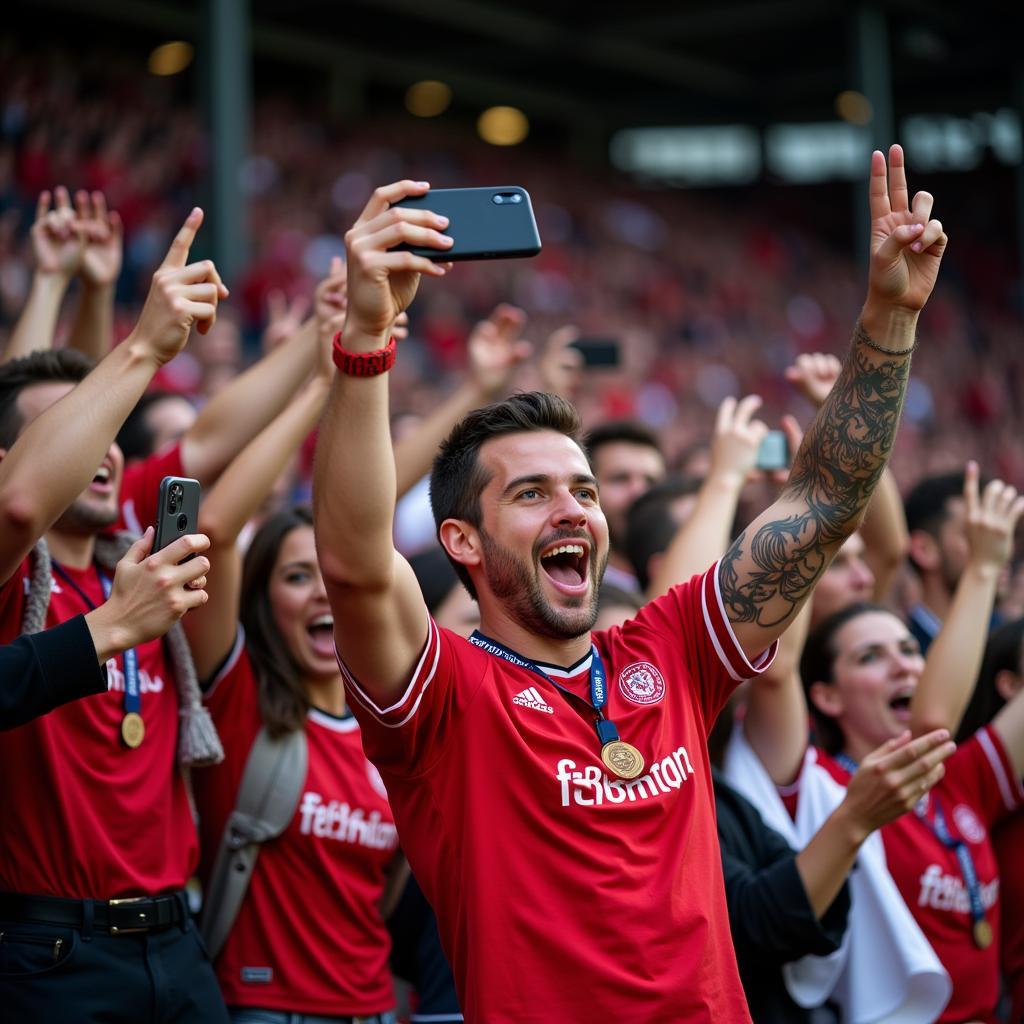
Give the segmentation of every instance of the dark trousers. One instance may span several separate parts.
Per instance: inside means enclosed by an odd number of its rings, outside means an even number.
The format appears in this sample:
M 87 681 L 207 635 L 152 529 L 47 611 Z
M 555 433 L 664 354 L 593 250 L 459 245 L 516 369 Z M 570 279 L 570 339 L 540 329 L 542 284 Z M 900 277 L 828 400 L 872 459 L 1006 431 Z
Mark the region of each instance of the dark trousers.
M 103 931 L 32 922 L 0 920 L 0 1020 L 23 1022 L 72 1022 L 84 1024 L 230 1024 L 209 958 L 193 922 L 141 933 L 111 935 Z

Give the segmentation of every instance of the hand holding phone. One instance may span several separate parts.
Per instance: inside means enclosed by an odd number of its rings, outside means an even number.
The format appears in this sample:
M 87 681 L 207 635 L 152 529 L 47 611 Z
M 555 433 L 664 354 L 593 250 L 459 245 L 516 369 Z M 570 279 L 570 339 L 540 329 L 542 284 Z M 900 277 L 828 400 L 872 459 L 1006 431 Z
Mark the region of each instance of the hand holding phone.
M 198 511 L 200 499 L 200 484 L 196 479 L 168 476 L 161 481 L 159 491 L 155 535 L 152 552 L 156 553 L 186 534 L 195 534 L 198 529 Z
M 541 252 L 541 242 L 528 191 L 518 186 L 498 186 L 466 188 L 432 189 L 422 195 L 406 197 L 396 202 L 395 206 L 412 209 L 423 209 L 449 218 L 445 233 L 455 241 L 447 251 L 424 246 L 402 245 L 396 247 L 437 262 L 531 257 Z

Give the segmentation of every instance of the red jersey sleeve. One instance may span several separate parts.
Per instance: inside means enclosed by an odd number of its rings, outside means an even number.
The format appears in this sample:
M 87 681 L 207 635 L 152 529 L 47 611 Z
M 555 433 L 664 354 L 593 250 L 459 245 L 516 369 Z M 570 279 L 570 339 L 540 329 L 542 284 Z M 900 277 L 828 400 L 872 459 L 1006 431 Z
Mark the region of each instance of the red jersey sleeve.
M 164 476 L 185 476 L 182 462 L 180 442 L 176 442 L 161 451 L 125 467 L 121 491 L 121 517 L 116 529 L 127 530 L 137 535 L 143 533 L 147 527 L 155 524 L 159 486 Z
M 771 664 L 777 649 L 777 641 L 752 661 L 747 658 L 734 633 L 721 597 L 717 562 L 706 572 L 672 588 L 664 595 L 648 603 L 624 629 L 635 627 L 645 628 L 664 637 L 667 644 L 679 650 L 682 664 L 692 679 L 709 728 L 734 689 L 742 681 L 760 674 Z
M 943 786 L 958 799 L 978 812 L 989 829 L 1024 804 L 1024 790 L 1019 779 L 1015 776 L 1010 758 L 996 730 L 987 724 L 980 729 L 956 751 L 947 763 Z
M 406 777 L 425 773 L 437 762 L 464 712 L 490 671 L 489 657 L 449 630 L 441 629 L 428 615 L 428 635 L 425 645 L 404 692 L 390 705 L 381 707 L 368 695 L 338 656 L 351 708 L 363 731 L 363 745 L 368 758 L 379 768 Z

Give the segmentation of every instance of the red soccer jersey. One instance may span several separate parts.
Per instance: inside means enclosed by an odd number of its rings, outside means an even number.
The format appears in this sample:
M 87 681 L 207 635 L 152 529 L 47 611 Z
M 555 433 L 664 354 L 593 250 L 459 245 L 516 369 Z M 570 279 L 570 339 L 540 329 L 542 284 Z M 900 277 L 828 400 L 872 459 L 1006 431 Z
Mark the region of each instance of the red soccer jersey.
M 385 776 L 406 855 L 436 914 L 467 1021 L 505 1022 L 638 1021 L 736 1022 L 750 1021 L 735 962 L 724 893 L 706 736 L 733 687 L 769 664 L 771 652 L 750 665 L 732 634 L 718 593 L 716 567 L 652 602 L 623 627 L 593 634 L 607 674 L 607 716 L 646 759 L 646 773 L 631 782 L 610 778 L 602 766 L 592 713 L 566 697 L 547 679 L 429 623 L 429 639 L 406 692 L 390 708 L 379 709 L 349 675 L 346 680 L 368 754 Z M 544 672 L 581 696 L 589 693 L 590 655 L 567 670 L 543 665 Z
M 230 1005 L 257 1006 L 315 1015 L 362 1016 L 389 1010 L 396 1004 L 388 963 L 390 940 L 379 909 L 387 872 L 398 848 L 397 833 L 382 780 L 363 752 L 358 724 L 353 717 L 337 718 L 312 709 L 307 719 L 308 774 L 294 819 L 281 836 L 263 844 L 243 903 L 231 933 L 215 965 L 225 1001 Z M 262 725 L 255 679 L 248 654 L 240 648 L 211 687 L 207 700 L 227 754 L 223 764 L 196 772 L 195 790 L 200 813 L 204 868 L 211 869 L 227 819 L 233 809 L 250 749 Z
M 160 639 L 136 647 L 145 738 L 138 749 L 128 749 L 120 739 L 125 681 L 123 655 L 107 661 L 109 692 L 75 701 L 4 735 L 0 743 L 0 820 L 4 823 L 0 862 L 0 890 L 75 898 L 107 898 L 153 894 L 182 888 L 194 869 L 199 848 L 183 780 L 176 764 L 179 707 L 173 672 Z M 0 641 L 7 643 L 20 633 L 29 576 L 29 559 L 0 590 Z M 55 572 L 46 628 L 61 623 L 91 607 Z M 104 601 L 100 579 L 95 568 L 65 571 L 96 606 Z
M 140 536 L 148 526 L 155 525 L 160 481 L 166 476 L 185 476 L 181 458 L 181 444 L 179 440 L 147 458 L 132 462 L 125 467 L 122 485 L 121 506 L 121 515 L 115 529 L 126 530 Z
M 985 726 L 947 759 L 945 775 L 925 799 L 925 822 L 915 813 L 907 813 L 881 829 L 888 868 L 907 905 L 952 980 L 953 993 L 938 1022 L 994 1021 L 1000 989 L 999 960 L 1001 912 L 1000 881 L 990 830 L 1024 802 L 1024 792 L 1013 774 L 1011 763 L 995 731 Z M 952 838 L 965 840 L 979 878 L 981 898 L 993 931 L 992 945 L 983 950 L 974 942 L 969 898 L 956 852 L 943 844 L 926 822 L 934 822 L 937 800 Z M 819 761 L 842 786 L 847 784 L 851 775 L 824 751 L 817 752 Z
M 1001 899 L 1010 910 L 1002 919 L 1002 939 L 1000 953 L 1001 968 L 1012 1000 L 1011 1021 L 1024 1021 L 1024 874 L 1021 869 L 1024 859 L 1024 814 L 1018 812 L 1001 823 L 993 833 L 993 840 L 1000 873 Z

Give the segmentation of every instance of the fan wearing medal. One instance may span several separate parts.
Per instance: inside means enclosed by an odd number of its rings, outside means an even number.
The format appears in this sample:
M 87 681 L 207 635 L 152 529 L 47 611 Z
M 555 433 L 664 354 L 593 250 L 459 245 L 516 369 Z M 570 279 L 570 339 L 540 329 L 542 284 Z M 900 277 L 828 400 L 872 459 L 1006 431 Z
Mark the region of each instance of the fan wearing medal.
M 873 243 L 868 295 L 839 380 L 804 440 L 781 498 L 750 525 L 719 563 L 653 601 L 622 627 L 591 633 L 609 544 L 596 481 L 578 441 L 580 423 L 573 406 L 554 396 L 531 392 L 471 413 L 453 430 L 434 463 L 430 494 L 440 541 L 464 584 L 478 598 L 482 629 L 467 642 L 431 621 L 409 565 L 394 549 L 392 527 L 396 486 L 388 412 L 389 327 L 416 294 L 420 276 L 443 277 L 451 267 L 394 247 L 403 243 L 446 250 L 446 220 L 426 210 L 392 206 L 404 197 L 428 193 L 429 184 L 406 181 L 378 189 L 347 236 L 349 300 L 346 328 L 335 341 L 336 376 L 319 436 L 314 482 L 314 515 L 319 558 L 334 618 L 335 639 L 351 705 L 361 724 L 366 752 L 382 773 L 409 863 L 434 909 L 467 1022 L 591 1021 L 596 1009 L 609 1021 L 749 1021 L 732 949 L 715 823 L 706 734 L 735 686 L 769 664 L 773 646 L 810 595 L 823 569 L 858 523 L 891 451 L 908 377 L 918 315 L 932 291 L 945 243 L 941 224 L 908 205 L 901 149 L 890 152 L 891 194 L 884 155 L 872 157 L 871 196 Z

